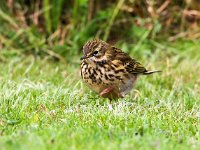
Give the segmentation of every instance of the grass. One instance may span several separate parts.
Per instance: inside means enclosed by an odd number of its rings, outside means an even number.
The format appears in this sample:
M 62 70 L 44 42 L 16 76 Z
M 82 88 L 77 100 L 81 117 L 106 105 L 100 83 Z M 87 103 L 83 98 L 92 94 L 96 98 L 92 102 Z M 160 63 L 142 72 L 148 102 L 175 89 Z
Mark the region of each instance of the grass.
M 162 74 L 157 74 L 150 76 L 141 77 L 133 91 L 125 98 L 112 102 L 113 110 L 109 110 L 107 100 L 100 98 L 86 87 L 81 81 L 79 73 L 79 60 L 78 56 L 73 59 L 77 60 L 72 63 L 56 62 L 47 57 L 43 58 L 31 56 L 14 57 L 11 50 L 10 52 L 2 50 L 1 55 L 2 59 L 0 65 L 0 140 L 1 150 L 14 149 L 117 149 L 200 149 L 199 138 L 200 138 L 199 117 L 200 88 L 199 86 L 200 62 L 199 46 L 198 42 L 183 41 L 172 44 L 154 43 L 157 48 L 154 52 L 140 51 L 136 50 L 136 57 L 149 68 L 163 70 Z
M 179 2 L 172 4 L 165 9 L 167 16 L 173 18 L 170 26 L 165 26 L 165 14 L 155 18 L 148 13 L 141 18 L 140 12 L 146 12 L 148 6 L 144 6 L 142 1 L 137 3 L 125 1 L 98 3 L 93 7 L 89 6 L 87 0 L 80 0 L 68 2 L 52 0 L 36 1 L 32 3 L 17 0 L 8 6 L 4 0 L 0 9 L 0 90 L 0 150 L 17 149 L 115 149 L 200 149 L 200 113 L 199 109 L 200 103 L 200 67 L 199 40 L 193 41 L 178 41 L 176 40 L 185 38 L 174 35 L 180 32 L 180 26 L 187 28 L 186 31 L 191 30 L 189 22 L 180 25 L 180 18 L 184 19 L 183 15 L 174 16 L 170 12 L 179 6 Z M 82 83 L 79 70 L 80 64 L 80 49 L 87 40 L 94 37 L 98 37 L 112 42 L 119 41 L 116 45 L 137 59 L 148 68 L 162 70 L 162 73 L 141 77 L 135 88 L 127 97 L 112 102 L 113 110 L 109 110 L 107 100 L 99 97 Z M 132 9 L 142 6 L 140 11 L 134 13 L 121 9 L 122 5 Z M 188 34 L 189 39 L 198 39 L 198 31 L 195 30 L 194 38 Z M 176 41 L 171 43 L 166 42 L 165 36 Z M 158 3 L 153 9 L 157 10 L 163 3 Z M 184 5 L 177 10 L 187 10 Z M 92 20 L 88 19 L 88 13 L 93 16 Z M 93 8 L 99 10 L 95 13 L 91 12 Z

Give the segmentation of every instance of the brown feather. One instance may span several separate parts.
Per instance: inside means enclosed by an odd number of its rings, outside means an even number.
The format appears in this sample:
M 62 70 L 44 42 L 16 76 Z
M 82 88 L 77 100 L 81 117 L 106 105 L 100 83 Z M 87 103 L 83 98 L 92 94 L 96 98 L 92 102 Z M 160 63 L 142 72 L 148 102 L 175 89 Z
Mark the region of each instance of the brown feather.
M 145 67 L 144 67 L 138 62 L 134 59 L 133 59 L 126 53 L 115 47 L 113 47 L 111 48 L 115 51 L 114 54 L 115 52 L 115 57 L 113 57 L 117 60 L 120 60 L 123 64 L 128 73 L 135 74 L 142 74 L 147 71 Z

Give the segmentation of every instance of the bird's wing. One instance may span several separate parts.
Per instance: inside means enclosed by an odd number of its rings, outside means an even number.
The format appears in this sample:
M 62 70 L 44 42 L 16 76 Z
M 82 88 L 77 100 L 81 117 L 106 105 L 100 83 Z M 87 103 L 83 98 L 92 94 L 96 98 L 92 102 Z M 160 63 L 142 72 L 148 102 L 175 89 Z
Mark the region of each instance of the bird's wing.
M 146 72 L 147 71 L 146 68 L 145 68 L 138 62 L 133 59 L 131 61 L 127 62 L 126 63 L 126 67 L 125 67 L 128 72 L 132 74 L 142 74 Z
M 126 53 L 125 53 L 119 49 L 115 47 L 111 47 L 113 48 L 114 51 L 115 49 L 115 55 L 116 53 L 115 59 L 121 61 L 121 62 L 124 66 L 127 72 L 133 74 L 142 74 L 146 72 L 147 72 L 146 68 L 144 67 L 138 62 L 134 59 L 133 59 Z

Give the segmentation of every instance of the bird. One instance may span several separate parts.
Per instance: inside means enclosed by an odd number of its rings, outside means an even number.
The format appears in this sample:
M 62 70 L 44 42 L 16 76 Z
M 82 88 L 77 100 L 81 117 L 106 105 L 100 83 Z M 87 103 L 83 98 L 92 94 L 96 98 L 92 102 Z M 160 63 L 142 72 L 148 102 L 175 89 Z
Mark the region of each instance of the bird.
M 125 97 L 133 88 L 135 83 L 140 75 L 149 75 L 158 72 L 162 72 L 158 70 L 150 71 L 143 67 L 139 62 L 132 58 L 126 53 L 120 49 L 116 47 L 111 45 L 104 41 L 99 39 L 94 39 L 85 43 L 82 50 L 84 55 L 80 58 L 81 62 L 81 76 L 86 85 L 90 88 L 100 96 L 111 100 Z

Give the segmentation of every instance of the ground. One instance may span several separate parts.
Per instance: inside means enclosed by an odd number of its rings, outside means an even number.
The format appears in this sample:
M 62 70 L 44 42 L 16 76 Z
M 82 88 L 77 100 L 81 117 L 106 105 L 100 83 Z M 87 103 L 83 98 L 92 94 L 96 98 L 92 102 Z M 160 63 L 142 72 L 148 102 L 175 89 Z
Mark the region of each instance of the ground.
M 0 65 L 0 143 L 2 150 L 13 149 L 90 149 L 179 149 L 200 149 L 199 141 L 200 135 L 199 121 L 200 113 L 199 109 L 200 97 L 200 67 L 200 61 L 199 44 L 194 42 L 188 42 L 180 45 L 167 45 L 163 46 L 158 44 L 156 50 L 149 54 L 139 52 L 137 56 L 144 65 L 148 68 L 162 70 L 162 73 L 140 77 L 134 89 L 127 97 L 112 102 L 113 110 L 109 109 L 107 100 L 99 97 L 84 85 L 81 80 L 79 72 L 79 56 L 75 57 L 73 62 L 66 62 L 54 61 L 48 57 L 41 58 L 30 55 L 26 56 L 14 56 L 3 53 Z

